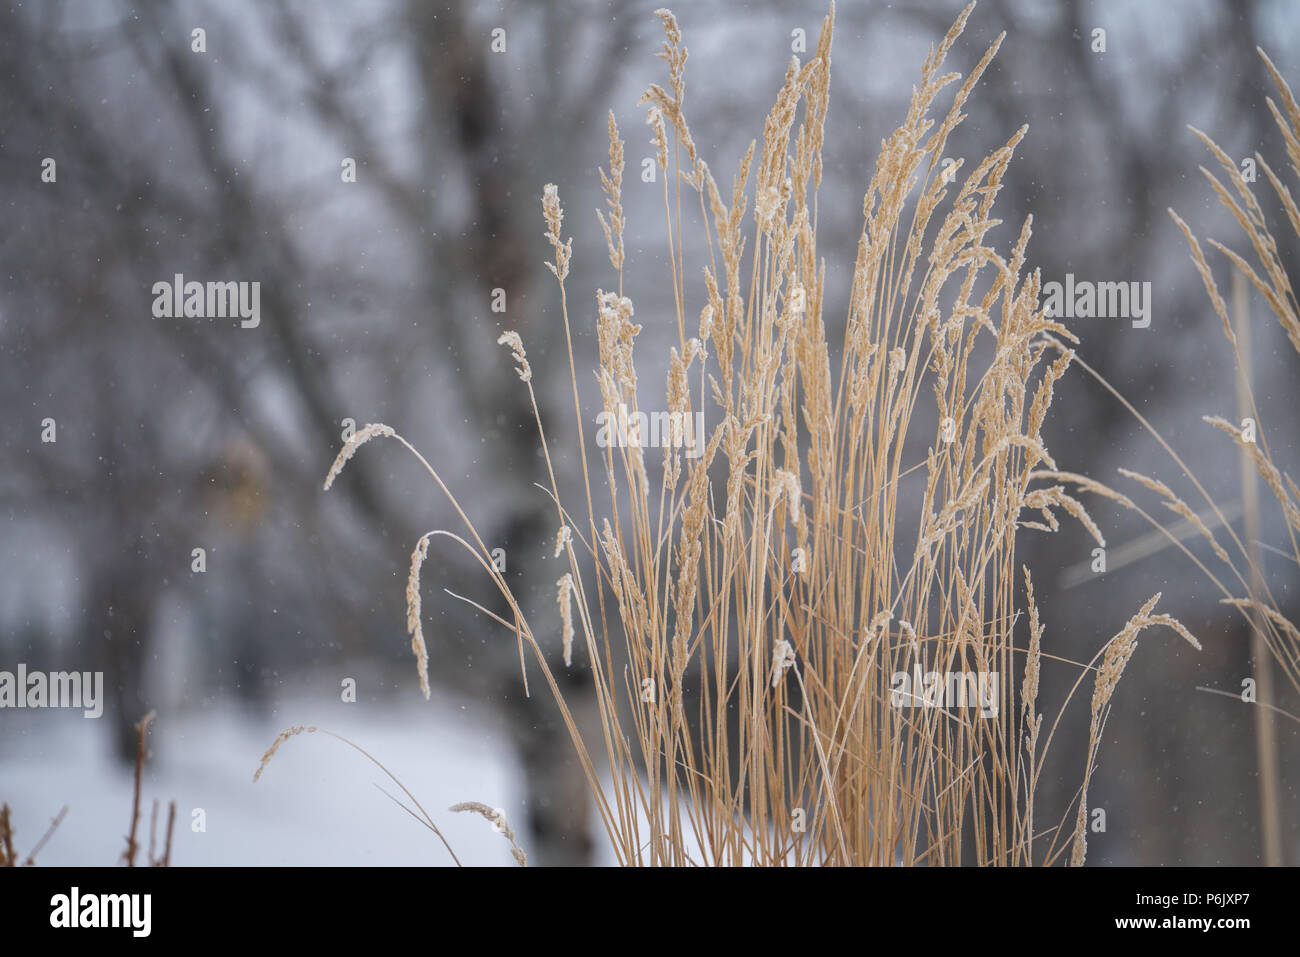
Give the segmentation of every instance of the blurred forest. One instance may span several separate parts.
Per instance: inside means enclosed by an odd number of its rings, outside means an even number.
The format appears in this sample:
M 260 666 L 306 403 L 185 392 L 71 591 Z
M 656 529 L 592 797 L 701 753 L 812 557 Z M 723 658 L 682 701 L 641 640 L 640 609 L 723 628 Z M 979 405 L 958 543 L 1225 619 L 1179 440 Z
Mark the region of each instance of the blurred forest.
M 107 716 L 83 729 L 126 760 L 134 755 L 133 723 L 147 710 L 198 712 L 232 706 L 284 726 L 306 717 L 279 709 L 285 683 L 303 681 L 336 702 L 342 677 L 361 674 L 356 708 L 377 711 L 419 696 L 403 614 L 410 549 L 422 534 L 456 519 L 416 462 L 391 443 L 366 448 L 328 494 L 320 487 L 347 423 L 387 422 L 423 451 L 469 505 L 519 593 L 554 627 L 554 530 L 530 406 L 497 335 L 514 328 L 527 346 L 553 449 L 576 448 L 557 290 L 548 270 L 540 201 L 544 183 L 558 184 L 575 250 L 569 290 L 581 387 L 593 396 L 595 290 L 611 280 L 596 210 L 611 108 L 627 141 L 628 277 L 647 356 L 668 342 L 662 188 L 640 183 L 641 157 L 653 154 L 638 94 L 664 75 L 656 0 L 467 3 L 445 0 L 157 2 L 51 0 L 0 6 L 0 445 L 0 666 L 106 671 Z M 1235 518 L 1242 498 L 1239 456 L 1200 416 L 1237 417 L 1230 352 L 1167 207 L 1204 235 L 1237 239 L 1198 168 L 1210 159 L 1186 125 L 1204 129 L 1236 157 L 1285 155 L 1263 97 L 1272 93 L 1257 45 L 1300 87 L 1300 5 L 1290 3 L 981 0 L 951 60 L 968 69 L 1000 31 L 1008 35 L 955 138 L 971 163 L 1029 124 L 1001 196 L 1006 246 L 1031 214 L 1030 262 L 1051 278 L 1151 282 L 1152 325 L 1079 319 L 1080 353 L 1162 431 Z M 1261 860 L 1254 727 L 1249 709 L 1198 686 L 1237 692 L 1252 670 L 1249 635 L 1184 555 L 1148 543 L 1150 529 L 1108 502 L 1088 501 L 1112 548 L 1107 574 L 1086 574 L 1092 546 L 1080 528 L 1023 536 L 1052 653 L 1085 662 L 1153 593 L 1203 641 L 1201 654 L 1163 638 L 1144 639 L 1116 695 L 1089 804 L 1108 809 L 1108 831 L 1090 841 L 1090 863 L 1249 864 Z M 436 696 L 468 705 L 467 720 L 498 723 L 523 781 L 522 840 L 537 863 L 591 862 L 586 789 L 548 693 L 524 694 L 513 638 L 441 590 L 486 597 L 481 572 L 435 544 L 424 570 L 426 627 Z M 861 219 L 861 200 L 881 139 L 901 121 L 924 54 L 960 13 L 961 0 L 896 3 L 844 0 L 837 5 L 822 219 L 831 339 L 840 331 Z M 688 47 L 687 106 L 701 151 L 724 183 L 761 127 L 801 29 L 811 50 L 826 4 L 699 0 L 675 8 Z M 1174 478 L 1178 472 L 1114 397 L 1076 368 L 1061 385 L 1045 435 L 1059 465 L 1138 496 L 1118 467 Z M 1256 300 L 1252 363 L 1263 428 L 1280 463 L 1296 463 L 1297 355 Z M 175 277 L 261 283 L 261 322 L 153 317 L 152 286 Z M 1083 768 L 1088 712 L 1081 692 L 1069 710 L 1046 787 L 1063 807 Z M 1299 735 L 1288 721 L 1279 724 L 1287 863 L 1300 863 Z M 1273 593 L 1295 599 L 1300 571 L 1266 554 Z M 19 751 L 10 715 L 0 714 L 0 792 Z M 1078 671 L 1045 670 L 1043 701 L 1061 701 Z M 574 452 L 557 460 L 562 483 L 581 476 Z M 53 813 L 71 794 L 24 794 Z M 41 442 L 44 419 L 57 423 L 57 442 Z M 453 731 L 429 721 L 430 739 Z

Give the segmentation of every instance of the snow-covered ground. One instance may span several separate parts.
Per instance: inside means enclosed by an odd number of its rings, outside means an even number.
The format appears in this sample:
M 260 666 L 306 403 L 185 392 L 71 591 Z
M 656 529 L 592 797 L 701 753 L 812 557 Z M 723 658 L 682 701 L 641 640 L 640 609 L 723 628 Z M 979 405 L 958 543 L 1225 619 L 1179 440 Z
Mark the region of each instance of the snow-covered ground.
M 143 786 L 141 832 L 145 848 L 152 799 L 160 799 L 160 832 L 169 799 L 178 805 L 172 865 L 439 865 L 452 863 L 438 839 L 377 788 L 407 800 L 381 770 L 348 746 L 325 735 L 298 735 L 284 744 L 257 784 L 252 779 L 262 754 L 285 726 L 312 723 L 355 741 L 393 772 L 429 812 L 464 864 L 512 866 L 508 842 L 481 817 L 447 810 L 454 803 L 473 799 L 504 810 L 518 832 L 524 822 L 523 785 L 507 738 L 489 719 L 448 700 L 419 701 L 382 711 L 368 705 L 320 705 L 320 696 L 297 694 L 281 699 L 273 718 L 251 718 L 230 701 L 202 711 L 159 712 L 150 736 L 152 753 Z M 0 800 L 12 806 L 18 852 L 25 855 L 65 803 L 69 813 L 36 862 L 43 865 L 114 865 L 120 861 L 129 825 L 132 790 L 131 771 L 111 758 L 108 721 L 83 719 L 79 713 L 6 711 L 0 715 Z M 193 830 L 195 808 L 204 811 L 206 831 Z

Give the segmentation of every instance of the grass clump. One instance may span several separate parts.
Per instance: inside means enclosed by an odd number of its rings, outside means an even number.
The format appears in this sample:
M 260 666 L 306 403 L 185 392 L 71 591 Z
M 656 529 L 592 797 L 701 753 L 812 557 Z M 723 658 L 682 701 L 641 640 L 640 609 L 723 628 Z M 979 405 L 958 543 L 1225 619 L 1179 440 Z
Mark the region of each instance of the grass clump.
M 555 555 L 567 565 L 556 587 L 564 647 L 543 647 L 533 624 L 454 494 L 420 457 L 463 523 L 463 532 L 432 531 L 417 544 L 408 591 L 408 628 L 426 689 L 428 657 L 419 628 L 419 570 L 432 538 L 443 537 L 473 555 L 505 602 L 503 615 L 471 602 L 508 631 L 535 663 L 568 726 L 613 855 L 622 864 L 1026 865 L 1085 860 L 1087 790 L 1111 696 L 1143 629 L 1163 624 L 1196 641 L 1150 600 L 1078 675 L 1075 690 L 1096 673 L 1086 765 L 1076 799 L 1053 820 L 1035 808 L 1041 773 L 1057 724 L 1044 729 L 1039 679 L 1049 655 L 1029 572 L 1017 563 L 1016 542 L 1022 530 L 1055 531 L 1064 512 L 1105 545 L 1074 488 L 1128 500 L 1083 475 L 1059 470 L 1041 435 L 1056 384 L 1074 359 L 1071 332 L 1039 307 L 1040 275 L 1027 267 L 1030 221 L 999 251 L 994 206 L 1024 126 L 969 170 L 942 161 L 965 106 L 1002 40 L 995 40 L 965 79 L 943 67 L 971 12 L 969 6 L 924 61 L 906 117 L 883 144 L 862 203 L 863 223 L 841 317 L 827 314 L 833 297 L 817 243 L 834 10 L 807 64 L 792 59 L 763 128 L 725 189 L 699 153 L 684 111 L 686 49 L 673 14 L 661 10 L 668 80 L 642 96 L 663 186 L 671 313 L 664 392 L 643 386 L 635 305 L 625 292 L 624 144 L 611 112 L 602 227 L 613 274 L 594 297 L 600 414 L 632 424 L 620 441 L 586 442 L 592 409 L 583 405 L 566 282 L 573 254 L 557 189 L 548 185 L 541 200 L 569 358 L 583 501 L 573 508 L 561 493 L 540 413 L 537 420 L 557 529 Z M 585 737 L 555 677 L 560 659 L 589 673 L 600 733 Z M 509 331 L 501 337 L 537 410 L 524 341 Z M 329 473 L 331 481 L 365 436 L 402 437 L 375 423 L 358 432 Z M 701 240 L 702 262 L 686 261 L 687 235 Z

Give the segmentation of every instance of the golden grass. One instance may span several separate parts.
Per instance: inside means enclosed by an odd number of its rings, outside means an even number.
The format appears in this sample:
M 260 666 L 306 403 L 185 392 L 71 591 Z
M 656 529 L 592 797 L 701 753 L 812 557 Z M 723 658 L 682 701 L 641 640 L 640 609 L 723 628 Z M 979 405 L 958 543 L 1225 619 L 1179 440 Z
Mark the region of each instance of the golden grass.
M 429 532 L 413 555 L 408 607 L 419 627 L 418 566 L 432 537 L 447 537 L 474 556 L 508 606 L 504 618 L 471 601 L 529 650 L 570 732 L 613 855 L 620 864 L 1026 865 L 1085 859 L 1087 788 L 1110 700 L 1142 629 L 1163 624 L 1196 641 L 1149 601 L 1079 674 L 1073 690 L 1096 672 L 1088 756 L 1078 796 L 1050 826 L 1035 819 L 1039 776 L 1061 715 L 1044 736 L 1038 694 L 1047 653 L 1028 569 L 1022 603 L 1016 592 L 1016 539 L 1021 529 L 1055 530 L 1064 511 L 1103 543 L 1103 535 L 1063 482 L 1132 503 L 1087 477 L 1058 470 L 1040 434 L 1058 381 L 1074 359 L 1071 332 L 1039 308 L 1039 273 L 1027 270 L 1028 220 L 1005 253 L 992 245 L 995 201 L 1024 127 L 972 168 L 962 182 L 940 175 L 948 141 L 1002 38 L 992 43 L 967 78 L 942 69 L 972 10 L 968 6 L 924 63 L 905 120 L 883 144 L 867 191 L 840 343 L 828 341 L 826 270 L 817 247 L 824 125 L 829 101 L 833 8 L 809 63 L 791 62 L 763 129 L 725 191 L 697 150 L 683 107 L 686 52 L 675 18 L 662 10 L 669 86 L 651 85 L 643 97 L 661 175 L 673 310 L 664 399 L 647 401 L 637 371 L 635 307 L 624 291 L 623 143 L 611 112 L 605 211 L 598 214 L 614 275 L 595 296 L 600 412 L 664 413 L 689 423 L 698 409 L 713 423 L 696 458 L 672 441 L 649 459 L 644 444 L 604 445 L 592 475 L 566 289 L 573 243 L 562 239 L 563 209 L 555 186 L 546 186 L 542 203 L 568 349 L 585 503 L 571 511 L 560 492 L 540 414 L 537 421 L 558 528 L 555 553 L 568 567 L 556 586 L 566 667 L 576 645 L 585 655 L 601 733 L 585 738 L 555 679 L 555 649 L 541 646 L 535 629 L 455 496 L 430 464 L 387 425 L 369 424 L 339 453 L 326 486 L 366 438 L 390 435 L 415 453 L 453 505 L 466 530 Z M 895 676 L 914 672 L 998 677 L 986 706 L 903 707 Z M 523 342 L 513 331 L 501 337 L 537 410 Z M 708 239 L 705 262 L 686 262 L 683 239 L 691 229 Z M 1028 636 L 1017 644 L 1015 626 L 1028 606 Z M 415 647 L 422 685 L 428 657 Z

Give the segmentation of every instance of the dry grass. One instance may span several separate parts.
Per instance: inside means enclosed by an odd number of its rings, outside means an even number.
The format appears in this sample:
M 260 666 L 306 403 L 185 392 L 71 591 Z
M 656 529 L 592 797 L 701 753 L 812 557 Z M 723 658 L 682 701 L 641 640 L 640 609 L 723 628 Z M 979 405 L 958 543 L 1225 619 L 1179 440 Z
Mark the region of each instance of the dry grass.
M 139 824 L 143 769 L 148 753 L 146 742 L 147 732 L 156 714 L 151 711 L 136 724 L 137 740 L 131 820 L 125 848 L 121 861 L 129 867 L 134 867 L 141 847 L 137 839 Z M 152 805 L 149 829 L 148 865 L 154 867 L 170 867 L 176 810 L 175 802 L 169 802 L 168 815 L 163 834 L 164 842 L 162 849 L 158 849 L 158 824 L 159 802 L 155 799 Z M 14 847 L 14 829 L 10 807 L 6 804 L 0 807 L 0 867 L 19 866 L 20 858 Z M 48 828 L 22 862 L 22 866 L 33 866 L 36 858 L 61 824 L 69 809 L 65 805 L 52 820 Z
M 1066 484 L 1129 501 L 1084 476 L 1059 471 L 1040 434 L 1058 381 L 1074 359 L 1071 333 L 1039 308 L 1040 276 L 1025 268 L 1031 223 L 1024 222 L 1006 253 L 992 245 L 995 200 L 1024 127 L 959 179 L 942 175 L 946 146 L 1001 37 L 964 80 L 943 66 L 972 9 L 968 7 L 924 63 L 905 120 L 884 142 L 866 194 L 841 343 L 828 342 L 826 270 L 817 247 L 824 125 L 829 101 L 833 10 L 809 63 L 791 62 L 772 109 L 726 191 L 698 152 L 683 109 L 686 53 L 675 18 L 661 10 L 669 83 L 643 95 L 662 182 L 673 313 L 665 395 L 649 401 L 637 374 L 635 306 L 624 294 L 623 143 L 612 115 L 602 225 L 613 275 L 596 297 L 601 411 L 667 412 L 688 423 L 699 409 L 712 424 L 694 458 L 679 445 L 603 447 L 593 475 L 584 434 L 593 418 L 580 399 L 566 285 L 572 254 L 557 190 L 547 185 L 542 204 L 561 300 L 585 499 L 575 511 L 564 504 L 538 414 L 557 526 L 556 554 L 568 566 L 557 587 L 564 648 L 541 647 L 535 630 L 459 502 L 432 466 L 386 425 L 368 425 L 339 453 L 326 487 L 366 437 L 390 435 L 416 454 L 452 504 L 466 530 L 430 532 L 417 546 L 407 603 L 418 630 L 420 561 L 432 537 L 446 537 L 475 557 L 510 609 L 504 618 L 475 603 L 530 652 L 569 728 L 613 854 L 621 864 L 1036 864 L 1084 860 L 1087 790 L 1111 697 L 1142 629 L 1161 624 L 1195 640 L 1150 602 L 1079 672 L 1075 690 L 1096 672 L 1088 757 L 1077 798 L 1053 820 L 1034 804 L 1056 723 L 1041 735 L 1040 674 L 1050 660 L 1028 571 L 1017 594 L 1016 539 L 1022 528 L 1054 531 L 1064 511 L 1104 544 L 1103 536 Z M 914 672 L 998 677 L 985 709 L 961 704 L 903 708 L 894 675 Z M 575 646 L 585 657 L 602 733 L 585 739 L 553 675 Z M 523 341 L 506 333 L 523 386 L 534 393 Z M 707 236 L 706 261 L 686 262 L 683 236 Z M 428 654 L 415 646 L 423 686 Z
M 1255 709 L 1256 741 L 1260 788 L 1261 858 L 1265 864 L 1285 863 L 1281 830 L 1281 787 L 1275 725 L 1277 716 L 1300 722 L 1300 718 L 1278 707 L 1279 691 L 1272 678 L 1275 666 L 1292 693 L 1300 695 L 1300 631 L 1282 612 L 1278 597 L 1272 592 L 1260 553 L 1260 512 L 1255 488 L 1256 476 L 1269 488 L 1280 510 L 1286 539 L 1278 551 L 1300 564 L 1300 489 L 1275 463 L 1268 445 L 1268 430 L 1253 396 L 1247 292 L 1251 287 L 1262 297 L 1276 322 L 1294 348 L 1300 353 L 1300 305 L 1289 273 L 1263 205 L 1270 195 L 1287 227 L 1300 240 L 1300 212 L 1289 188 L 1259 152 L 1254 158 L 1268 185 L 1259 184 L 1264 203 L 1233 160 L 1206 133 L 1189 127 L 1211 154 L 1220 172 L 1200 167 L 1212 190 L 1240 228 L 1250 248 L 1244 255 L 1211 238 L 1207 244 L 1225 257 L 1233 268 L 1232 307 L 1225 301 L 1203 249 L 1190 227 L 1172 210 L 1168 211 L 1188 242 L 1193 262 L 1219 319 L 1232 354 L 1237 382 L 1237 423 L 1218 416 L 1203 416 L 1205 422 L 1232 438 L 1243 461 L 1242 494 L 1246 521 L 1242 536 L 1224 522 L 1220 508 L 1179 457 L 1160 439 L 1180 470 L 1228 530 L 1231 540 L 1227 549 L 1214 542 L 1214 553 L 1221 563 L 1216 574 L 1201 566 L 1228 604 L 1244 617 L 1252 633 L 1252 654 L 1259 707 Z M 1282 103 L 1266 96 L 1266 103 L 1283 140 L 1292 174 L 1300 183 L 1300 106 L 1286 81 L 1263 50 L 1258 50 Z M 1255 423 L 1253 436 L 1245 424 L 1247 417 Z M 1191 511 L 1185 506 L 1176 510 L 1185 517 Z M 1203 536 L 1214 538 L 1202 527 Z
M 127 845 L 121 860 L 129 867 L 136 867 L 136 859 L 141 847 L 137 840 L 141 802 L 143 767 L 148 756 L 147 739 L 148 731 L 156 715 L 151 709 L 135 726 L 137 734 L 137 749 L 134 770 L 134 783 L 131 822 L 127 838 Z M 149 848 L 147 854 L 148 866 L 165 867 L 170 865 L 176 810 L 175 802 L 169 802 L 168 818 L 165 827 L 165 843 L 160 854 L 157 849 L 158 801 L 153 800 L 149 830 Z
M 463 802 L 452 806 L 450 810 L 454 812 L 471 812 L 477 814 L 486 820 L 511 843 L 511 855 L 521 867 L 526 866 L 526 857 L 525 853 L 516 841 L 516 837 L 502 810 L 490 808 L 480 802 Z
M 433 833 L 440 841 L 454 862 L 459 866 L 459 859 L 434 821 L 418 800 L 386 766 L 362 747 L 345 737 L 315 726 L 297 725 L 286 729 L 280 733 L 262 757 L 253 776 L 254 784 L 258 781 L 281 746 L 291 738 L 303 733 L 320 733 L 335 739 L 357 751 L 384 773 L 409 799 L 414 809 L 386 792 L 384 793 L 410 815 Z
M 1214 193 L 1244 233 L 1254 260 L 1211 238 L 1207 244 L 1222 254 L 1233 268 L 1233 305 L 1224 298 L 1202 245 L 1191 228 L 1172 208 L 1168 212 L 1188 243 L 1191 259 L 1220 323 L 1232 355 L 1237 385 L 1237 422 L 1217 415 L 1202 416 L 1204 421 L 1233 440 L 1243 461 L 1242 497 L 1245 527 L 1240 535 L 1228 521 L 1218 501 L 1168 441 L 1102 376 L 1080 359 L 1076 363 L 1109 391 L 1159 444 L 1200 499 L 1230 540 L 1223 544 L 1188 503 L 1161 479 L 1122 469 L 1121 474 L 1151 492 L 1209 543 L 1217 562 L 1208 566 L 1180 537 L 1129 498 L 1093 483 L 1088 490 L 1102 493 L 1141 515 L 1197 566 L 1223 597 L 1221 601 L 1241 614 L 1253 636 L 1252 655 L 1257 684 L 1256 743 L 1259 773 L 1262 862 L 1275 865 L 1285 862 L 1280 819 L 1281 796 L 1275 724 L 1276 716 L 1300 723 L 1300 717 L 1277 706 L 1278 692 L 1271 675 L 1275 665 L 1293 693 L 1300 693 L 1300 630 L 1282 613 L 1278 595 L 1271 590 L 1260 552 L 1260 515 L 1254 479 L 1261 479 L 1276 499 L 1287 541 L 1282 548 L 1268 547 L 1300 564 L 1300 489 L 1275 463 L 1267 441 L 1268 430 L 1255 400 L 1251 380 L 1250 329 L 1245 293 L 1251 287 L 1260 295 L 1293 347 L 1300 353 L 1300 303 L 1262 202 L 1236 162 L 1204 132 L 1188 127 L 1215 159 L 1219 172 L 1200 167 Z M 1281 99 L 1281 106 L 1270 97 L 1265 100 L 1284 142 L 1292 173 L 1300 183 L 1300 108 L 1290 88 L 1267 55 L 1258 50 Z M 1300 211 L 1289 189 L 1260 153 L 1253 158 L 1268 184 L 1259 188 L 1271 196 L 1290 230 L 1300 239 Z M 1202 689 L 1241 700 L 1242 689 Z M 1246 428 L 1247 417 L 1255 423 L 1253 436 Z

